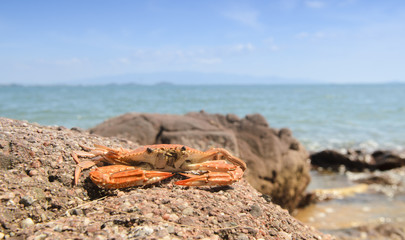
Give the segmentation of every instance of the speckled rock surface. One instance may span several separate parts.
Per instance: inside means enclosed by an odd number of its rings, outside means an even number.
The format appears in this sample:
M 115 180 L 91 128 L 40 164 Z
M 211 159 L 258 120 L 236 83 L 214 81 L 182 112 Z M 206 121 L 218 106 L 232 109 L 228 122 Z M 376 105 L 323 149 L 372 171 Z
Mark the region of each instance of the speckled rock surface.
M 293 136 L 292 132 L 288 129 L 279 129 L 271 128 L 264 117 L 259 114 L 253 114 L 240 118 L 233 114 L 212 114 L 202 111 L 192 112 L 184 115 L 164 114 L 130 113 L 111 118 L 91 129 L 90 132 L 108 137 L 113 136 L 120 137 L 146 145 L 163 143 L 182 144 L 202 150 L 206 150 L 213 147 L 222 147 L 244 160 L 248 164 L 248 169 L 245 173 L 246 178 L 251 185 L 259 191 L 272 197 L 274 202 L 291 211 L 297 207 L 303 197 L 310 180 L 309 170 L 310 168 L 308 154 L 304 147 Z
M 70 155 L 71 152 L 81 150 L 79 144 L 90 146 L 98 144 L 114 147 L 134 148 L 138 145 L 129 141 L 92 135 L 78 129 L 68 129 L 61 127 L 48 127 L 0 117 L 0 236 L 9 239 L 123 239 L 328 239 L 332 238 L 296 220 L 278 206 L 267 200 L 244 180 L 227 187 L 214 187 L 190 188 L 177 186 L 172 183 L 182 177 L 177 175 L 173 178 L 152 186 L 107 191 L 96 187 L 88 178 L 88 171 L 83 172 L 78 186 L 72 186 L 75 163 Z

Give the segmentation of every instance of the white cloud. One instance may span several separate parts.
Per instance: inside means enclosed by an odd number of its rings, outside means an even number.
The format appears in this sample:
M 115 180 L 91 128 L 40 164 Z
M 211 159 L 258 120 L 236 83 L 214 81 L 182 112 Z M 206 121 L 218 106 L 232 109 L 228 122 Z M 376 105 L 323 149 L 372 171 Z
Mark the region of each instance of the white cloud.
M 235 9 L 233 10 L 224 12 L 223 15 L 227 18 L 237 22 L 243 25 L 253 28 L 258 29 L 262 28 L 262 23 L 260 23 L 259 19 L 259 15 L 260 15 L 258 11 L 251 9 Z
M 245 43 L 247 44 L 237 44 L 232 47 L 231 46 L 231 51 L 237 52 L 252 51 L 255 49 L 254 45 L 250 43 Z
M 321 1 L 306 1 L 305 4 L 307 7 L 312 8 L 317 8 L 315 9 L 323 8 L 325 5 L 325 3 Z

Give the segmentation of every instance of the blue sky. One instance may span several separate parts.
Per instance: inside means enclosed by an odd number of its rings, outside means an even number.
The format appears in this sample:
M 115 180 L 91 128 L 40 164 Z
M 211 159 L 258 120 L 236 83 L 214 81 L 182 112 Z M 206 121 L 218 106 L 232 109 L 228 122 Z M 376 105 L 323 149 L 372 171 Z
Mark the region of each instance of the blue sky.
M 301 0 L 233 1 L 220 0 L 188 1 L 169 0 L 165 1 L 42 1 L 0 1 L 0 84 L 16 83 L 29 84 L 53 84 L 86 82 L 97 83 L 105 79 L 125 79 L 142 83 L 165 80 L 162 76 L 173 76 L 188 81 L 194 76 L 204 82 L 202 75 L 217 83 L 233 83 L 233 78 L 248 82 L 271 83 L 275 78 L 279 81 L 334 83 L 375 83 L 397 81 L 405 82 L 405 1 L 355 0 Z

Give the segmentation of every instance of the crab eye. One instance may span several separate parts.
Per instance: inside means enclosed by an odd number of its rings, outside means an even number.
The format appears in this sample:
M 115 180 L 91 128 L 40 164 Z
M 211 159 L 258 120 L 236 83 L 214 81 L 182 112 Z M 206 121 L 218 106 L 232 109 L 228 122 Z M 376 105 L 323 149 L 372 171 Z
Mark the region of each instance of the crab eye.
M 153 150 L 152 149 L 148 147 L 146 150 L 148 154 L 149 152 L 149 154 L 153 152 Z
M 184 146 L 182 146 L 181 151 L 186 151 L 186 147 Z

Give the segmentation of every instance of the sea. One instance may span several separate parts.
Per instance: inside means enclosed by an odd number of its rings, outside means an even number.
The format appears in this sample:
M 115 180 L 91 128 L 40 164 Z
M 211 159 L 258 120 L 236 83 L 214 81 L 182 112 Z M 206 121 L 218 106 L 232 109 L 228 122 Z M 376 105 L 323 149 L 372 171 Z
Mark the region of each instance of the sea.
M 325 149 L 359 149 L 370 151 L 377 149 L 405 150 L 405 84 L 343 85 L 181 85 L 162 84 L 156 85 L 140 85 L 132 84 L 116 85 L 112 84 L 96 86 L 30 86 L 8 85 L 0 86 L 0 116 L 48 125 L 53 125 L 86 129 L 93 127 L 107 119 L 130 112 L 149 113 L 182 114 L 203 110 L 209 113 L 235 114 L 242 118 L 247 114 L 260 113 L 265 117 L 272 128 L 290 128 L 295 136 L 310 151 L 319 151 Z
M 88 129 L 106 120 L 129 112 L 148 113 L 182 114 L 204 110 L 209 113 L 235 114 L 242 118 L 248 114 L 259 113 L 265 117 L 272 128 L 290 128 L 294 136 L 310 151 L 356 149 L 360 149 L 369 152 L 377 150 L 405 150 L 405 84 L 345 85 L 174 85 L 167 84 L 153 85 L 142 85 L 128 84 L 122 85 L 79 86 L 0 86 L 0 117 L 4 117 L 34 122 L 44 125 L 72 127 Z M 332 233 L 353 227 L 379 223 L 405 223 L 405 194 L 387 186 L 386 194 L 373 190 L 341 199 L 322 202 L 299 210 L 294 217 L 326 233 Z M 312 180 L 307 190 L 319 188 L 337 188 L 357 185 L 345 174 L 311 172 Z

